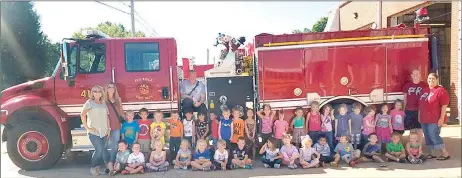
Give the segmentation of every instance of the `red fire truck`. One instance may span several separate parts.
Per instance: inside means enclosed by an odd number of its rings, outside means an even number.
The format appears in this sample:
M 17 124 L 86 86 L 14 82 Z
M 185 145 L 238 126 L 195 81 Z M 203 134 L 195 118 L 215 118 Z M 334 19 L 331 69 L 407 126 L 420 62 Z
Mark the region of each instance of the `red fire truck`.
M 232 51 L 222 63 L 205 72 L 208 108 L 220 113 L 220 108 L 238 105 L 254 108 L 260 108 L 262 104 L 269 104 L 275 109 L 284 109 L 289 120 L 295 107 L 309 108 L 310 101 L 318 101 L 323 105 L 328 104 L 359 102 L 366 106 L 403 98 L 402 87 L 412 69 L 420 69 L 424 77 L 430 65 L 437 59 L 432 57 L 432 39 L 427 29 L 405 28 L 407 29 L 392 29 L 275 35 L 266 34 L 256 35 L 252 47 L 243 53 L 245 59 L 251 59 L 251 70 L 236 72 L 235 59 L 243 57 Z M 16 165 L 26 170 L 46 169 L 52 167 L 66 153 L 92 149 L 85 132 L 82 128 L 79 114 L 92 86 L 115 82 L 122 98 L 124 110 L 138 110 L 143 107 L 151 111 L 158 109 L 168 114 L 172 110 L 179 110 L 179 74 L 177 66 L 177 46 L 174 38 L 110 38 L 89 30 L 88 40 L 63 39 L 61 58 L 51 76 L 8 88 L 1 93 L 1 124 L 5 126 L 1 139 L 7 142 L 8 155 Z

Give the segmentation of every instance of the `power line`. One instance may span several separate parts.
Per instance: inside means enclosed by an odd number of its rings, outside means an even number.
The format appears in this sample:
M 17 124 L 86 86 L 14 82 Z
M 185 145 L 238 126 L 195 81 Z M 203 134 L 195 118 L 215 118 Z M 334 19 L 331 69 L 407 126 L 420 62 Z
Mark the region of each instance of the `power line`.
M 139 13 L 135 11 L 135 14 L 148 26 L 150 30 L 152 30 L 153 33 L 154 31 L 155 35 L 156 33 L 158 37 L 159 35 L 156 30 L 153 30 L 155 29 L 151 27 L 147 21 L 143 19 L 141 15 L 137 14 Z
M 131 14 L 127 12 L 117 8 L 109 5 L 105 3 L 101 2 L 97 0 L 95 0 L 96 2 L 106 6 L 113 9 L 126 14 L 130 15 Z

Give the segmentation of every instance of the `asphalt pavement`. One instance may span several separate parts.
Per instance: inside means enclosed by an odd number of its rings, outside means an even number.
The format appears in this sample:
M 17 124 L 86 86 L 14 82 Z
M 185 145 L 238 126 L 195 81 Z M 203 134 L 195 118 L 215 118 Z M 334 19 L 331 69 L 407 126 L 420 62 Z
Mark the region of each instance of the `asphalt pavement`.
M 250 170 L 213 171 L 211 172 L 197 172 L 189 170 L 170 170 L 164 173 L 150 173 L 128 176 L 129 177 L 196 177 L 200 178 L 211 177 L 225 177 L 229 178 L 238 177 L 253 177 L 257 178 L 270 177 L 360 177 L 453 177 L 461 177 L 461 128 L 457 126 L 443 127 L 442 134 L 446 145 L 451 155 L 451 159 L 446 161 L 430 160 L 421 165 L 416 165 L 397 163 L 389 163 L 388 168 L 380 168 L 378 164 L 374 163 L 363 163 L 354 168 L 349 167 L 345 165 L 341 165 L 337 168 L 328 167 L 324 168 L 316 168 L 305 170 L 301 169 L 291 170 L 285 167 L 278 169 L 271 169 L 263 168 L 262 164 L 258 161 L 254 161 L 254 169 Z M 20 169 L 11 162 L 5 150 L 5 143 L 1 144 L 1 177 L 44 177 L 48 178 L 57 177 L 64 177 L 68 178 L 77 177 L 92 177 L 89 173 L 89 168 L 90 154 L 80 154 L 71 162 L 64 160 L 60 161 L 54 168 L 40 171 L 25 171 Z M 407 140 L 406 132 L 403 140 Z M 99 177 L 109 177 L 106 174 Z M 128 177 L 120 175 L 115 177 Z

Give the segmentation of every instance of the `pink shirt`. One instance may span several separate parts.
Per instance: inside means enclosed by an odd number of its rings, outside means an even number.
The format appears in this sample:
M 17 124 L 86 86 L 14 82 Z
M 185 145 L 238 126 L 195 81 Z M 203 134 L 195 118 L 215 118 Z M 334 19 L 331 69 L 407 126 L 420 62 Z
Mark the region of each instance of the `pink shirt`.
M 276 139 L 282 139 L 282 133 L 285 132 L 286 128 L 288 128 L 288 126 L 289 126 L 287 121 L 285 120 L 276 120 L 274 124 L 275 131 L 275 135 L 274 135 Z
M 260 120 L 262 120 L 261 127 L 261 132 L 265 134 L 267 134 L 272 133 L 273 121 L 270 116 L 265 116 Z
M 308 126 L 308 131 L 321 131 L 321 115 L 320 113 L 314 114 L 310 112 L 308 115 L 309 116 L 308 119 L 309 117 Z
M 375 132 L 375 124 L 374 119 L 376 118 L 372 117 L 371 117 L 367 115 L 363 118 L 363 129 L 362 134 L 367 135 L 371 134 L 371 133 Z M 374 126 L 370 127 L 369 127 L 365 124 L 368 123 Z
M 401 110 L 393 109 L 390 113 L 392 120 L 392 128 L 395 130 L 404 130 L 404 122 L 405 112 Z

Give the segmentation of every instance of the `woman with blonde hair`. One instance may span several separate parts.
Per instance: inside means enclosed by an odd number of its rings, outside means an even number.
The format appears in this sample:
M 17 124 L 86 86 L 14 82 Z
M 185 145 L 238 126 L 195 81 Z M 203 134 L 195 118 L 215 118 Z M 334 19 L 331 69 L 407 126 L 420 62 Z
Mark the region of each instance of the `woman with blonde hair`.
M 123 111 L 121 100 L 119 96 L 118 91 L 115 84 L 112 82 L 106 85 L 104 94 L 106 98 L 106 103 L 109 113 L 109 123 L 111 130 L 110 136 L 109 138 L 108 147 L 111 149 L 109 153 L 109 161 L 108 166 L 110 168 L 105 171 L 110 172 L 113 168 L 116 159 L 116 155 L 118 150 L 118 143 L 120 139 L 120 133 L 121 125 L 125 120 L 125 115 Z
M 91 89 L 90 98 L 85 103 L 82 110 L 81 115 L 81 120 L 83 125 L 87 131 L 90 140 L 95 149 L 92 156 L 91 161 L 91 166 L 90 173 L 95 176 L 100 175 L 99 166 L 101 158 L 108 167 L 109 157 L 107 150 L 107 140 L 110 135 L 111 130 L 109 122 L 108 112 L 108 108 L 105 101 L 105 96 L 103 93 L 103 89 L 100 85 L 96 85 Z

